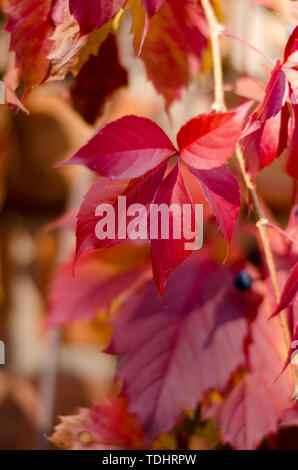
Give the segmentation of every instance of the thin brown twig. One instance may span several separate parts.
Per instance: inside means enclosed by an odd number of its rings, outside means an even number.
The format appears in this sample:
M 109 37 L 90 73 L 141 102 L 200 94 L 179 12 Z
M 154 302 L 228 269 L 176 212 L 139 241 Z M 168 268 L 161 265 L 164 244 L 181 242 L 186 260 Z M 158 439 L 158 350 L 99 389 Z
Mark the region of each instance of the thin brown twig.
M 244 182 L 251 198 L 256 219 L 256 225 L 259 231 L 268 270 L 277 303 L 280 301 L 281 293 L 280 288 L 278 283 L 277 272 L 275 265 L 272 251 L 270 246 L 267 228 L 267 222 L 264 216 L 255 187 L 247 171 L 243 154 L 239 144 L 236 150 L 236 155 Z M 209 27 L 213 59 L 214 87 L 215 102 L 213 107 L 218 111 L 225 111 L 226 107 L 224 95 L 222 63 L 220 43 L 220 37 L 223 31 L 222 27 L 218 22 L 210 0 L 200 0 L 204 10 Z M 279 316 L 285 344 L 287 351 L 290 349 L 291 341 L 291 333 L 286 311 L 282 310 Z M 294 386 L 293 400 L 298 400 L 298 370 L 295 365 L 291 363 L 291 369 Z

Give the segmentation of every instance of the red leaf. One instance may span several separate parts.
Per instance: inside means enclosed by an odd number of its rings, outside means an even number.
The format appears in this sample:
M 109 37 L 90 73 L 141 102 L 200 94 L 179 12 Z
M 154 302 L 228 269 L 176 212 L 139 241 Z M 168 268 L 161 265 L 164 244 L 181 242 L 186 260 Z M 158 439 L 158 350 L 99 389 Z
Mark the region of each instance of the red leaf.
M 277 115 L 263 122 L 260 127 L 254 130 L 243 138 L 241 142 L 248 172 L 253 178 L 264 168 L 270 165 L 283 151 L 287 147 L 288 141 L 288 126 L 290 115 L 287 104 L 285 105 Z
M 234 111 L 223 113 L 217 113 L 213 112 L 205 115 L 200 115 L 182 126 L 177 136 L 177 141 L 180 151 L 182 160 L 188 165 L 199 170 L 206 170 L 220 166 L 225 163 L 232 155 L 235 150 L 237 142 L 241 134 L 248 108 L 251 106 L 251 102 L 247 102 Z
M 20 71 L 25 82 L 24 93 L 25 98 L 33 87 L 41 84 L 46 77 L 50 63 L 47 57 L 55 43 L 50 39 L 55 28 L 49 19 L 49 15 L 52 5 L 51 0 L 8 0 L 5 4 L 4 11 L 8 16 L 8 20 L 5 27 L 6 31 L 10 32 L 11 36 L 10 43 L 10 51 L 14 51 L 16 55 L 16 64 Z
M 142 3 L 149 18 L 151 18 L 154 14 L 158 12 L 162 6 L 165 0 L 142 0 Z
M 80 408 L 77 415 L 61 417 L 61 423 L 56 426 L 54 434 L 48 439 L 55 445 L 65 450 L 135 450 L 144 448 L 144 437 L 142 428 L 136 425 L 134 416 L 129 414 L 127 410 L 127 401 L 122 398 L 108 398 L 106 403 L 93 404 L 90 409 L 84 408 Z
M 95 119 L 101 114 L 105 100 L 110 95 L 118 88 L 127 84 L 127 72 L 120 64 L 118 60 L 118 54 L 116 40 L 114 35 L 110 35 L 101 46 L 97 56 L 91 55 L 89 59 L 85 64 L 76 78 L 75 86 L 72 91 L 72 95 L 75 108 L 83 115 L 87 122 L 94 123 Z
M 102 129 L 84 146 L 64 164 L 83 164 L 92 170 L 105 177 L 122 180 L 130 178 L 136 178 L 143 175 L 177 152 L 175 148 L 167 136 L 157 124 L 150 120 L 145 118 L 134 116 L 126 116 L 118 120 L 108 124 Z
M 205 197 L 214 212 L 218 226 L 225 239 L 228 241 L 230 240 L 240 211 L 240 192 L 238 183 L 235 177 L 228 167 L 222 166 L 217 168 L 209 170 L 200 170 L 190 169 L 191 171 L 198 179 Z
M 291 58 L 292 54 L 293 54 L 298 51 L 298 26 L 296 26 L 292 32 L 287 42 L 284 53 L 284 58 L 283 63 L 285 63 Z
M 162 239 L 161 234 L 161 225 L 159 221 L 156 225 L 157 239 L 150 238 L 152 267 L 154 277 L 157 288 L 160 294 L 163 292 L 168 277 L 171 272 L 190 255 L 192 251 L 185 249 L 185 244 L 191 242 L 184 237 L 183 226 L 188 223 L 191 229 L 195 216 L 195 212 L 193 203 L 186 187 L 181 172 L 180 174 L 178 164 L 165 179 L 157 190 L 153 203 L 158 205 L 165 204 L 168 209 L 173 204 L 179 206 L 180 210 L 178 216 L 175 211 L 169 211 L 169 233 L 167 239 Z M 184 219 L 182 225 L 183 207 L 186 203 L 190 206 L 187 222 Z M 174 238 L 174 226 L 180 228 L 181 237 Z M 153 219 L 152 210 L 149 217 L 150 223 L 150 227 Z M 162 220 L 164 223 L 165 216 Z
M 177 422 L 185 410 L 193 410 L 210 390 L 224 391 L 233 372 L 240 366 L 245 364 L 244 344 L 248 331 L 245 315 L 256 311 L 256 305 L 249 303 L 246 296 L 233 288 L 233 275 L 228 268 L 210 261 L 205 261 L 199 256 L 193 256 L 173 272 L 164 293 L 164 305 L 161 304 L 154 291 L 154 285 L 150 283 L 142 288 L 137 294 L 130 298 L 113 321 L 114 329 L 111 351 L 118 355 L 118 364 L 117 377 L 122 379 L 124 383 L 123 393 L 130 398 L 130 411 L 136 414 L 138 423 L 143 426 L 149 438 L 170 430 Z
M 162 94 L 165 99 L 167 109 L 174 100 L 178 99 L 190 80 L 200 71 L 203 51 L 207 48 L 207 39 L 209 32 L 201 5 L 195 0 L 186 0 L 182 1 L 172 0 L 165 1 L 158 14 L 154 15 L 150 21 L 150 25 L 145 28 L 146 39 L 144 39 L 145 14 L 139 0 L 134 0 L 132 10 L 133 21 L 132 30 L 134 37 L 134 51 L 144 61 L 148 77 L 153 83 L 158 93 Z
M 253 179 L 259 171 L 272 163 L 282 152 L 286 147 L 288 143 L 288 125 L 290 116 L 287 104 L 285 103 L 289 87 L 288 86 L 286 76 L 282 69 L 282 64 L 278 61 L 272 72 L 266 87 L 264 97 L 254 112 L 250 117 L 249 121 L 242 135 L 242 146 L 244 151 L 247 169 Z
M 117 237 L 118 229 L 118 196 L 122 195 L 126 196 L 126 203 L 127 207 L 137 203 L 145 205 L 149 204 L 153 199 L 156 191 L 162 180 L 167 166 L 163 165 L 144 177 L 130 183 L 126 183 L 99 178 L 87 193 L 80 208 L 77 220 L 76 239 L 77 237 L 76 258 L 81 254 L 86 251 L 97 248 L 104 248 L 112 246 L 123 240 Z M 96 209 L 99 204 L 108 204 L 114 205 L 116 222 L 115 229 L 115 239 L 107 238 L 103 240 L 97 238 L 95 230 L 100 217 L 95 215 Z M 131 218 L 127 217 L 127 226 Z
M 51 291 L 49 297 L 50 308 L 46 324 L 47 327 L 69 324 L 77 320 L 82 319 L 90 321 L 94 318 L 100 309 L 106 310 L 114 299 L 121 295 L 131 292 L 143 283 L 148 275 L 146 251 L 141 247 L 134 247 L 131 250 L 128 246 L 128 253 L 135 256 L 129 264 L 119 265 L 116 267 L 100 253 L 91 252 L 84 256 L 78 263 L 76 267 L 76 276 L 73 275 L 73 260 L 60 266 L 53 278 Z M 122 245 L 121 248 L 117 247 L 110 256 L 114 255 L 119 259 L 127 249 L 127 245 Z
M 271 75 L 266 87 L 264 96 L 263 101 L 259 104 L 257 108 L 253 114 L 244 132 L 244 136 L 253 130 L 255 130 L 262 123 L 278 114 L 285 102 L 286 96 L 286 92 L 288 91 L 287 82 L 286 76 L 282 69 L 281 61 L 277 61 L 276 65 L 272 71 Z
M 258 128 L 243 138 L 241 142 L 242 147 L 246 163 L 246 167 L 250 175 L 254 178 L 259 171 L 272 163 L 278 156 L 280 120 L 280 113 L 269 120 L 264 122 L 262 126 Z
M 71 13 L 74 15 L 80 26 L 80 30 L 82 35 L 89 33 L 96 29 L 100 28 L 116 15 L 119 11 L 126 4 L 127 0 L 83 0 L 69 0 L 69 5 Z
M 298 135 L 298 102 L 296 97 L 292 94 L 291 98 L 291 102 L 293 113 L 293 132 L 291 140 L 288 148 L 286 154 L 287 163 L 286 164 L 286 170 L 289 175 L 294 178 L 298 180 L 298 164 L 297 157 Z
M 278 314 L 281 310 L 283 310 L 289 306 L 293 302 L 294 302 L 296 295 L 298 291 L 298 264 L 297 262 L 291 271 L 289 276 L 286 282 L 282 292 L 280 301 L 273 314 L 274 315 Z
M 255 449 L 263 439 L 272 433 L 277 433 L 278 423 L 283 416 L 285 411 L 291 404 L 292 383 L 287 370 L 277 379 L 283 366 L 283 359 L 280 352 L 283 342 L 279 324 L 277 320 L 267 321 L 267 312 L 262 311 L 252 325 L 252 339 L 249 349 L 250 372 L 238 383 L 224 402 L 219 414 L 219 421 L 223 440 L 239 450 Z

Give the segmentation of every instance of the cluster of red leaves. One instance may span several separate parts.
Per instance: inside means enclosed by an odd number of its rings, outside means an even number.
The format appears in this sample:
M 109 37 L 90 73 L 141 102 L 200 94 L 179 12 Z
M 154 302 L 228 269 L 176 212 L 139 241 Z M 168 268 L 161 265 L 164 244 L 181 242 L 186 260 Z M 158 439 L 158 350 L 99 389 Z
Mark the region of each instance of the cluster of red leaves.
M 207 200 L 214 212 L 220 229 L 226 239 L 230 240 L 240 207 L 240 198 L 238 182 L 225 164 L 234 151 L 242 130 L 248 108 L 249 102 L 228 113 L 213 113 L 198 116 L 181 128 L 177 136 L 178 151 L 159 127 L 153 122 L 147 119 L 134 116 L 127 116 L 104 127 L 66 163 L 83 164 L 104 177 L 97 180 L 87 194 L 78 214 L 77 223 L 77 256 L 90 249 L 105 248 L 120 242 L 120 239 L 97 239 L 95 228 L 97 223 L 96 208 L 100 203 L 111 203 L 118 211 L 118 195 L 124 195 L 127 199 L 127 207 L 132 204 L 177 204 L 183 209 L 184 204 L 192 205 L 192 210 L 188 216 L 194 221 L 194 206 L 179 167 L 179 160 L 187 164 L 199 182 Z M 171 212 L 170 229 L 170 236 L 168 240 L 150 239 L 152 265 L 155 282 L 160 293 L 164 290 L 167 278 L 171 271 L 190 255 L 191 251 L 185 249 L 186 238 L 175 239 L 173 228 L 175 221 L 175 214 Z M 163 180 L 167 167 L 167 161 L 177 156 L 178 160 Z M 132 227 L 129 217 L 126 222 L 128 235 Z M 128 177 L 132 178 L 129 182 L 123 181 Z M 150 220 L 150 209 L 146 215 Z
M 239 141 L 243 147 L 247 168 L 253 178 L 283 152 L 287 153 L 287 173 L 298 180 L 297 151 L 298 113 L 297 94 L 289 72 L 295 73 L 298 45 L 298 26 L 286 44 L 283 61 L 277 61 L 266 88 L 264 97 L 246 124 L 246 117 L 252 102 L 247 102 L 229 112 L 203 114 L 187 122 L 177 134 L 177 145 L 173 144 L 159 126 L 148 119 L 135 116 L 127 116 L 104 127 L 66 163 L 86 165 L 100 176 L 86 195 L 77 215 L 76 233 L 77 243 L 75 259 L 84 254 L 77 264 L 77 278 L 72 278 L 72 262 L 61 267 L 54 279 L 48 325 L 64 324 L 80 318 L 93 319 L 99 309 L 108 310 L 115 299 L 120 297 L 122 305 L 112 321 L 114 329 L 109 352 L 118 356 L 117 377 L 123 381 L 122 395 L 127 398 L 110 399 L 106 405 L 95 405 L 89 410 L 83 410 L 75 417 L 64 418 L 52 440 L 65 448 L 142 448 L 151 444 L 154 438 L 179 423 L 185 411 L 193 410 L 203 402 L 203 418 L 211 417 L 221 426 L 222 440 L 239 449 L 255 449 L 264 438 L 277 431 L 280 423 L 297 425 L 297 411 L 291 403 L 292 384 L 288 369 L 283 370 L 295 351 L 282 351 L 280 332 L 275 319 L 267 320 L 274 309 L 265 297 L 265 282 L 256 280 L 261 274 L 246 266 L 254 281 L 250 289 L 241 292 L 234 284 L 235 266 L 223 266 L 214 262 L 207 247 L 198 256 L 185 249 L 185 239 L 178 240 L 173 237 L 175 214 L 171 212 L 169 240 L 150 239 L 151 262 L 154 280 L 148 279 L 148 254 L 145 246 L 119 244 L 122 238 L 98 240 L 95 230 L 98 219 L 94 211 L 100 203 L 109 203 L 117 210 L 118 195 L 126 196 L 127 204 L 173 204 L 190 206 L 189 220 L 194 221 L 194 205 L 180 168 L 184 165 L 194 175 L 215 216 L 219 228 L 225 239 L 230 241 L 240 208 L 240 194 L 237 180 L 227 164 Z M 9 16 L 6 28 L 11 34 L 10 48 L 15 54 L 16 65 L 24 82 L 24 99 L 32 88 L 53 79 L 62 78 L 71 70 L 78 75 L 73 94 L 74 102 L 88 121 L 93 122 L 107 94 L 126 82 L 126 73 L 118 63 L 116 41 L 108 34 L 115 32 L 114 18 L 123 8 L 131 10 L 135 52 L 144 61 L 149 79 L 164 97 L 167 106 L 177 99 L 191 78 L 199 72 L 209 33 L 201 4 L 195 0 L 97 0 L 86 2 L 75 0 L 6 0 L 5 12 Z M 282 256 L 293 269 L 285 282 L 280 302 L 274 314 L 287 307 L 294 341 L 297 345 L 297 312 L 294 302 L 298 287 L 297 252 Z M 111 84 L 102 70 L 102 62 L 110 58 L 108 75 L 117 73 L 117 80 Z M 127 217 L 126 236 L 134 229 L 133 220 Z M 100 72 L 100 82 L 89 77 Z M 162 304 L 156 293 L 156 287 L 163 300 Z M 150 224 L 150 209 L 145 216 Z M 272 6 L 276 3 L 257 1 Z M 133 255 L 137 262 L 128 262 Z M 90 96 L 85 95 L 86 83 Z
M 97 56 L 100 47 L 110 32 L 115 33 L 122 18 L 121 9 L 130 10 L 133 18 L 132 26 L 135 53 L 141 57 L 145 64 L 149 78 L 164 97 L 168 106 L 179 97 L 191 78 L 195 76 L 200 69 L 203 51 L 207 46 L 208 29 L 200 3 L 195 0 L 188 0 L 181 2 L 174 0 L 142 0 L 119 0 L 83 2 L 75 0 L 6 0 L 4 10 L 8 18 L 6 29 L 11 34 L 10 49 L 15 52 L 15 64 L 24 82 L 23 100 L 33 88 L 52 79 L 64 79 L 68 72 L 78 73 L 91 54 Z M 91 59 L 88 67 L 97 72 L 100 78 L 99 83 L 91 85 L 100 91 L 107 84 L 106 71 L 102 74 L 97 68 L 104 54 L 109 58 L 109 74 L 115 76 L 120 72 L 118 60 L 111 61 L 118 56 L 113 50 L 116 45 L 110 44 L 110 52 L 99 52 L 100 57 Z M 112 90 L 126 82 L 125 72 L 121 70 L 121 76 L 113 83 L 108 83 L 108 90 Z M 84 115 L 92 122 L 94 107 L 90 110 L 83 109 Z M 81 74 L 79 87 L 85 86 L 86 69 Z M 7 102 L 17 106 L 16 100 L 7 96 Z M 92 107 L 92 96 L 89 95 L 88 105 Z M 116 15 L 120 15 L 115 25 L 112 21 Z M 106 93 L 102 92 L 104 96 L 98 96 L 97 100 L 105 97 Z
M 297 47 L 298 27 L 296 27 L 292 33 L 285 48 L 283 62 L 277 61 L 266 87 L 264 98 L 250 118 L 242 137 L 242 142 L 248 170 L 253 177 L 262 169 L 271 164 L 274 159 L 278 158 L 285 149 L 287 154 L 287 163 L 286 167 L 288 174 L 294 178 L 298 179 L 298 171 L 296 155 L 296 150 L 298 130 L 297 120 L 298 114 L 297 91 L 293 90 L 290 80 L 287 76 L 290 72 L 292 63 L 297 59 Z

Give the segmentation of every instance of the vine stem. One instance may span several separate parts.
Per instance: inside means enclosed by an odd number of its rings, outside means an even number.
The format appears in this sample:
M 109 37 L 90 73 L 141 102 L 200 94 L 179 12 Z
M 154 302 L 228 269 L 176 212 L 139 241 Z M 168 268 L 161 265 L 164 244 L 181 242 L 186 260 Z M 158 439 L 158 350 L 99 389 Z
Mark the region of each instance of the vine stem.
M 236 149 L 236 157 L 238 161 L 243 179 L 251 198 L 256 219 L 256 226 L 258 229 L 264 252 L 266 263 L 277 303 L 279 303 L 281 297 L 281 293 L 278 281 L 276 267 L 274 261 L 273 254 L 270 246 L 267 227 L 267 220 L 264 216 L 255 187 L 247 171 L 243 154 L 239 143 Z M 201 4 L 204 10 L 209 27 L 213 59 L 214 87 L 215 101 L 213 107 L 216 111 L 226 111 L 226 107 L 224 93 L 223 80 L 222 61 L 220 43 L 220 38 L 224 31 L 223 27 L 219 23 L 210 0 L 201 0 Z M 291 333 L 286 311 L 282 310 L 279 315 L 282 330 L 285 344 L 287 351 L 290 351 L 291 341 Z M 294 385 L 293 400 L 298 401 L 298 370 L 295 365 L 291 363 L 291 371 Z
M 262 51 L 245 39 L 237 35 L 226 30 L 223 30 L 222 33 L 225 36 L 236 40 L 248 47 L 252 50 L 258 54 L 272 66 L 274 67 L 275 66 L 275 62 L 266 54 L 262 52 Z

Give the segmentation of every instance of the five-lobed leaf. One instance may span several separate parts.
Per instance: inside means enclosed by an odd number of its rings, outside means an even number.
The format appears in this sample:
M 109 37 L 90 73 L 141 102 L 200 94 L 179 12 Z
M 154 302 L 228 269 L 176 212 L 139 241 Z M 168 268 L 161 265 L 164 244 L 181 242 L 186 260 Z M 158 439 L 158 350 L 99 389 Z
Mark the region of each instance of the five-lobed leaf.
M 128 197 L 127 206 L 135 203 L 148 204 L 152 202 L 156 205 L 166 204 L 168 209 L 171 204 L 178 204 L 180 209 L 179 217 L 184 216 L 183 206 L 188 205 L 191 209 L 189 215 L 189 230 L 195 232 L 195 210 L 192 202 L 177 165 L 162 183 L 166 160 L 179 153 L 158 125 L 148 119 L 132 116 L 127 116 L 109 124 L 102 129 L 66 163 L 81 163 L 106 177 L 122 180 L 126 178 L 140 178 L 128 184 L 105 179 L 98 180 L 88 193 L 80 209 L 77 226 L 77 256 L 87 250 L 112 246 L 120 241 L 116 238 L 100 240 L 95 236 L 96 217 L 95 213 L 97 205 L 111 203 L 117 211 L 117 196 L 122 195 Z M 180 129 L 177 137 L 181 158 L 188 164 L 200 183 L 206 198 L 215 214 L 218 225 L 225 238 L 229 241 L 239 214 L 240 200 L 238 183 L 230 170 L 222 164 L 231 156 L 241 132 L 250 102 L 246 102 L 230 113 L 202 115 L 192 120 Z M 161 237 L 160 229 L 163 223 L 158 227 L 156 240 L 151 238 L 151 253 L 153 273 L 159 293 L 163 291 L 168 276 L 173 269 L 189 256 L 191 250 L 185 248 L 186 240 L 183 233 L 184 227 L 180 225 L 180 238 L 173 234 L 174 220 L 178 218 L 170 211 L 169 235 L 166 240 Z M 150 185 L 152 190 L 144 189 Z

